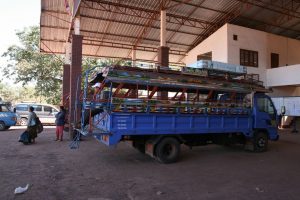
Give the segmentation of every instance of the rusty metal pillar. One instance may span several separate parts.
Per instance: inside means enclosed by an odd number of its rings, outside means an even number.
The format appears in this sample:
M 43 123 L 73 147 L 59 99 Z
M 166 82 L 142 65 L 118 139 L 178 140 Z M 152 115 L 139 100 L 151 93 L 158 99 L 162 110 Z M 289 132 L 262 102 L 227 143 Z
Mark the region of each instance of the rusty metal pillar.
M 170 68 L 169 67 L 169 47 L 164 46 L 160 46 L 159 48 L 158 46 L 158 63 L 159 69 L 165 68 L 164 69 Z
M 81 111 L 79 105 L 75 105 L 76 99 L 77 100 L 79 104 L 80 99 L 79 99 L 81 91 L 81 80 L 80 78 L 82 66 L 82 44 L 83 36 L 73 34 L 72 37 L 72 55 L 71 59 L 70 76 L 70 89 L 69 110 L 69 118 L 70 126 L 69 130 L 71 140 L 74 136 L 73 127 L 77 126 L 78 121 L 79 123 L 80 115 Z M 75 113 L 76 109 L 78 111 Z M 77 93 L 77 98 L 76 96 Z M 75 117 L 76 114 L 76 119 Z
M 66 106 L 67 107 L 68 107 L 67 102 L 68 102 L 68 98 L 70 91 L 70 64 L 64 64 L 63 67 L 63 86 L 62 90 L 63 88 L 62 95 L 62 105 Z

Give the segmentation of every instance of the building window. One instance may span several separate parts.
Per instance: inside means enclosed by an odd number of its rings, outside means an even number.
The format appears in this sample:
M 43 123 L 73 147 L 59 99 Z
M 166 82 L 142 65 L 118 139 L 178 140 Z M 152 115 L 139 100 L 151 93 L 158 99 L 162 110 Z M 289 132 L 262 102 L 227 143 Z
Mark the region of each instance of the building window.
M 279 54 L 273 53 L 271 53 L 271 68 L 275 68 L 279 67 Z
M 208 53 L 201 54 L 197 56 L 197 61 L 202 60 L 212 60 L 212 52 L 206 52 Z
M 238 36 L 234 34 L 233 36 L 233 40 L 237 41 L 238 40 Z
M 247 50 L 243 49 L 240 49 L 240 65 L 255 67 L 258 67 L 258 52 L 256 51 Z

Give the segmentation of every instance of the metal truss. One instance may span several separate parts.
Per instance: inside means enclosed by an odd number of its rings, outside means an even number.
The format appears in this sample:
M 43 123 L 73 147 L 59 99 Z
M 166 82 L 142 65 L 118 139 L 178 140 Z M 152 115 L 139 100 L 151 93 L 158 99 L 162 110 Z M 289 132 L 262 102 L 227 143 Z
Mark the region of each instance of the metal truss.
M 84 37 L 87 37 L 86 33 L 87 34 L 92 34 L 103 35 L 107 35 L 115 37 L 119 37 L 131 39 L 135 39 L 138 37 L 134 36 L 125 35 L 110 33 L 108 33 L 100 31 L 93 31 L 81 29 L 80 31 Z M 169 44 L 184 47 L 183 49 L 185 49 L 189 47 L 189 45 L 188 44 L 173 42 L 168 42 Z M 40 25 L 40 27 L 49 28 L 58 29 L 67 30 L 69 29 L 65 27 L 53 26 Z M 159 44 L 160 40 L 147 38 L 143 38 L 144 41 L 154 42 Z M 101 41 L 104 42 L 104 40 L 98 36 L 94 37 L 92 37 L 99 40 L 103 40 Z
M 141 7 L 129 5 L 121 3 L 112 2 L 103 0 L 83 0 L 84 4 L 95 9 L 96 5 L 98 5 L 97 10 L 109 12 L 117 14 L 121 14 L 129 16 L 137 17 L 147 19 L 151 19 L 154 13 L 155 14 L 160 14 L 160 10 L 154 10 L 148 9 Z M 167 21 L 168 23 L 177 24 L 204 29 L 205 29 L 210 25 L 212 25 L 212 22 L 207 21 L 189 17 L 181 15 L 175 14 L 167 13 Z M 156 19 L 157 22 L 160 19 Z
M 285 15 L 292 18 L 296 18 L 300 19 L 300 12 L 298 12 L 298 10 L 300 2 L 299 0 L 235 0 L 237 1 L 246 4 L 252 5 L 258 7 L 277 13 L 284 15 Z
M 102 41 L 86 37 L 84 37 L 83 41 L 83 45 L 92 46 L 98 46 L 109 47 L 113 48 L 124 49 L 128 50 L 133 49 L 134 46 L 132 44 L 128 44 L 119 42 L 112 42 Z M 152 47 L 139 45 L 137 47 L 136 45 L 136 50 L 141 51 L 149 52 L 153 52 L 155 53 L 157 52 L 157 48 L 156 47 Z M 174 50 L 170 50 L 170 55 L 173 55 L 186 56 L 186 54 L 184 51 Z M 63 40 L 58 40 L 46 39 L 41 40 L 44 42 L 52 42 L 63 43 L 64 45 L 65 41 Z M 62 53 L 64 52 L 59 52 Z

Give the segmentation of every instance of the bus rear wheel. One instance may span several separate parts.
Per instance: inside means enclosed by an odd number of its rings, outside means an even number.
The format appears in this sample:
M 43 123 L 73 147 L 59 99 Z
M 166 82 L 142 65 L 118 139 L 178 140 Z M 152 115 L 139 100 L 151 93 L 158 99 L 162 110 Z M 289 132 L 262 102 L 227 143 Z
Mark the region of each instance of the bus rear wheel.
M 156 145 L 155 152 L 156 157 L 159 162 L 167 164 L 170 163 L 176 162 L 178 159 L 180 151 L 180 145 L 179 141 L 175 138 L 170 137 L 166 137 L 159 141 L 160 142 Z

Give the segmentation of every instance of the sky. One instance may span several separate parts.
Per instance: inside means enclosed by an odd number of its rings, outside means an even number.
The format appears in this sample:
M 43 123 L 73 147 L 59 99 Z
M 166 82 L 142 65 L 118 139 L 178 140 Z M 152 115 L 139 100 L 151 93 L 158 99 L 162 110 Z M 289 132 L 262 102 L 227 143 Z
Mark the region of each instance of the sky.
M 16 35 L 17 30 L 23 30 L 23 28 L 36 25 L 39 25 L 40 21 L 40 14 L 41 6 L 40 4 L 41 0 L 0 0 L 0 27 L 1 25 L 0 32 L 0 65 L 5 67 L 6 63 L 6 58 L 3 58 L 2 55 L 7 49 L 10 46 L 14 44 L 20 44 Z M 8 82 L 11 80 L 4 79 L 4 82 Z M 3 76 L 1 73 L 1 79 Z

